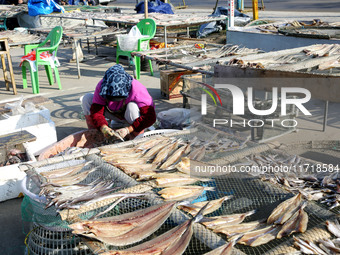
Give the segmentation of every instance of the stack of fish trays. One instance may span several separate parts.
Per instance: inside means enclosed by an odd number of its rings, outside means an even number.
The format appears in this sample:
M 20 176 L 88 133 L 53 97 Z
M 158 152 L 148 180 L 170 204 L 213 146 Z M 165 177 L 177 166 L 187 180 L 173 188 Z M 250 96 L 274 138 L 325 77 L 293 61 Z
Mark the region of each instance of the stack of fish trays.
M 31 178 L 26 178 L 23 183 L 23 190 L 25 194 L 25 200 L 28 200 L 32 213 L 31 223 L 27 244 L 27 248 L 30 254 L 42 255 L 49 254 L 63 254 L 82 255 L 93 254 L 88 248 L 81 245 L 81 239 L 78 237 L 72 234 L 72 232 L 68 227 L 68 222 L 61 219 L 59 214 L 54 206 L 45 209 L 47 204 L 46 198 L 43 196 L 39 196 L 40 189 Z M 54 170 L 60 168 L 81 164 L 89 161 L 85 159 L 75 160 L 76 159 L 54 164 L 46 165 L 46 166 L 34 169 L 36 172 L 40 172 Z M 103 180 L 112 180 L 114 175 L 110 172 L 100 168 L 89 174 L 85 180 L 80 183 L 90 183 L 99 178 Z M 84 167 L 82 171 L 88 170 L 91 166 L 91 164 Z M 121 184 L 117 181 L 114 185 L 121 186 Z

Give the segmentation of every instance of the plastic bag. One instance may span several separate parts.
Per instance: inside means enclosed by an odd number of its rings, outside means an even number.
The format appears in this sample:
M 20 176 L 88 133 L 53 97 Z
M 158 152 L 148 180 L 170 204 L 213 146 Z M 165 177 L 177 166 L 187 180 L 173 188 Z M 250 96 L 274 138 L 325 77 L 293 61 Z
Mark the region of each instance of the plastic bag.
M 24 102 L 24 98 L 25 97 L 21 96 L 20 100 L 16 102 L 11 103 L 7 103 L 5 106 L 6 109 L 10 109 L 12 114 L 12 116 L 17 115 L 21 115 L 27 113 L 32 112 L 36 110 L 34 103 L 30 102 L 27 102 L 25 105 L 25 107 L 22 106 L 23 100 Z
M 168 110 L 158 113 L 157 118 L 159 122 L 160 122 L 159 127 L 163 129 L 182 129 L 185 127 L 189 126 L 195 121 L 199 120 L 201 117 L 201 115 L 193 109 L 175 108 Z
M 124 51 L 132 51 L 137 50 L 138 46 L 138 40 L 141 38 L 146 37 L 148 36 L 143 36 L 137 26 L 133 26 L 129 32 L 128 34 L 120 35 L 118 37 L 118 41 L 120 49 Z
M 162 1 L 158 0 L 154 1 L 148 1 L 148 12 L 151 13 L 153 12 L 167 14 L 174 14 L 173 10 L 171 5 L 167 3 L 163 3 Z M 138 13 L 144 13 L 145 8 L 144 5 L 145 2 L 143 1 L 138 4 L 137 4 L 135 9 L 137 12 Z
M 64 8 L 52 0 L 28 0 L 28 14 L 31 16 L 43 15 L 52 13 L 53 12 L 60 12 L 64 13 L 65 12 Z

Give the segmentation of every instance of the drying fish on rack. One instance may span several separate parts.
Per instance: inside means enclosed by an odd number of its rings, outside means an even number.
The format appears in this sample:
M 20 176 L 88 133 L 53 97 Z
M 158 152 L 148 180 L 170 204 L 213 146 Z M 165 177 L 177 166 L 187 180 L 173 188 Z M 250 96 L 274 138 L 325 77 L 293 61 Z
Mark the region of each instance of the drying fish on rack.
M 191 238 L 193 233 L 193 225 L 195 222 L 199 222 L 202 216 L 202 212 L 205 210 L 205 206 L 194 218 L 190 219 L 155 238 L 151 240 L 125 250 L 111 250 L 100 254 L 103 255 L 132 255 L 141 254 L 148 255 L 179 255 L 183 254 L 189 244 Z M 220 255 L 225 255 L 229 253 L 220 253 Z
M 305 49 L 302 51 L 306 53 L 306 55 L 314 57 L 322 57 L 336 55 L 340 55 L 340 46 L 337 44 L 320 44 L 316 45 L 313 45 Z
M 208 187 L 196 186 L 192 185 L 194 186 L 188 186 L 172 187 L 163 189 L 158 192 L 165 200 L 174 200 L 178 201 L 187 199 L 192 198 L 192 199 L 196 198 L 201 195 L 204 191 L 213 191 L 216 189 L 213 187 Z
M 339 194 L 340 190 L 339 180 L 340 180 L 338 172 L 332 173 L 334 174 L 315 177 L 315 176 L 308 175 L 297 177 L 298 176 L 292 177 L 293 176 L 287 177 L 279 176 L 262 178 L 262 180 L 282 185 L 282 187 L 292 192 L 300 192 L 306 199 L 311 200 L 316 200 L 320 202 L 329 206 L 329 210 L 339 206 L 340 198 Z
M 170 141 L 169 140 L 165 140 L 160 142 L 156 145 L 147 151 L 146 152 L 143 156 L 143 157 L 148 159 L 153 158 L 156 154 L 170 143 Z
M 305 213 L 304 208 L 307 204 L 307 202 L 305 202 L 299 207 L 301 208 L 297 211 L 295 213 L 292 217 L 283 224 L 282 228 L 278 234 L 277 237 L 279 239 L 285 236 L 288 236 L 296 232 L 303 233 L 306 231 L 308 223 L 308 216 L 306 212 Z
M 177 148 L 180 142 L 180 140 L 178 140 L 166 146 L 158 152 L 155 158 L 152 162 L 154 164 L 160 164 L 166 160 Z
M 243 223 L 239 223 L 222 226 L 219 226 L 213 230 L 216 233 L 220 233 L 224 234 L 228 238 L 239 234 L 243 234 L 254 230 L 262 228 L 266 226 L 264 222 L 262 221 L 253 221 L 251 222 Z
M 73 185 L 79 183 L 87 178 L 88 175 L 97 170 L 97 167 L 93 167 L 93 168 L 81 172 L 77 171 L 67 175 L 68 176 L 63 176 L 51 178 L 46 178 L 47 182 L 41 185 L 42 187 L 50 185 L 55 186 L 66 186 Z
M 155 174 L 151 177 L 155 179 L 151 182 L 157 187 L 175 187 L 188 185 L 193 184 L 200 181 L 203 182 L 207 182 L 211 181 L 211 179 L 203 178 L 198 178 L 190 177 L 189 175 L 178 173 L 158 173 L 160 174 Z
M 295 242 L 294 243 L 295 246 L 300 249 L 303 253 L 308 254 L 312 254 L 327 255 L 327 253 L 326 253 L 315 244 L 314 243 L 307 240 L 304 240 L 300 238 L 295 238 L 297 237 L 293 236 Z
M 96 181 L 89 184 L 78 184 L 67 186 L 57 187 L 51 186 L 47 186 L 42 188 L 39 194 L 40 196 L 45 195 L 47 201 L 49 201 L 46 207 L 47 208 L 53 205 L 58 209 L 71 208 L 75 208 L 79 207 L 80 202 L 88 201 L 93 199 L 107 194 L 116 190 L 117 188 L 112 187 L 114 183 L 113 181 Z
M 178 160 L 183 156 L 181 155 L 186 154 L 186 151 L 190 151 L 190 144 L 182 146 L 175 151 L 159 168 L 160 169 L 164 170 L 168 168 L 172 165 L 178 162 Z
M 330 232 L 335 236 L 338 238 L 340 238 L 340 225 L 338 221 L 338 220 L 333 221 L 335 222 L 327 221 L 326 222 L 327 228 L 329 232 Z
M 209 252 L 204 254 L 205 255 L 231 255 L 232 253 L 233 248 L 235 244 L 236 244 L 238 240 L 237 239 L 233 241 L 232 241 L 213 250 Z
M 280 227 L 276 226 L 269 226 L 264 228 L 256 230 L 255 230 L 245 233 L 242 237 L 237 243 L 247 245 L 253 247 L 268 243 L 269 242 L 275 239 L 277 235 L 280 230 Z
M 299 194 L 281 203 L 276 207 L 268 218 L 267 221 L 268 224 L 274 224 L 272 223 L 279 224 L 284 224 L 296 211 L 300 209 L 300 206 L 302 202 L 302 196 L 299 192 Z
M 253 210 L 245 213 L 226 215 L 225 215 L 213 217 L 207 217 L 205 218 L 200 222 L 208 228 L 213 230 L 220 229 L 228 228 L 230 225 L 234 225 L 242 223 L 246 217 L 253 215 L 256 211 L 257 210 Z
M 121 158 L 109 159 L 105 160 L 112 165 L 125 164 L 146 164 L 148 160 L 149 159 L 143 158 L 137 158 L 123 157 L 119 157 Z
M 183 205 L 178 206 L 178 208 L 183 210 L 191 214 L 192 215 L 196 215 L 200 209 L 208 203 L 210 203 L 209 204 L 205 210 L 203 215 L 206 215 L 211 213 L 217 210 L 222 206 L 223 202 L 232 198 L 234 196 L 226 196 L 219 199 L 209 201 L 199 202 L 193 204 Z
M 73 229 L 72 233 L 96 239 L 105 243 L 117 246 L 124 246 L 138 242 L 147 237 L 158 230 L 171 213 L 175 205 L 175 202 L 167 202 L 129 213 L 116 216 L 108 217 L 90 221 L 83 221 L 69 225 L 69 227 Z
M 80 164 L 71 166 L 70 166 L 49 171 L 39 172 L 41 173 L 39 174 L 48 179 L 56 178 L 68 175 L 73 175 L 80 171 L 82 168 L 92 163 L 92 161 L 91 161 Z

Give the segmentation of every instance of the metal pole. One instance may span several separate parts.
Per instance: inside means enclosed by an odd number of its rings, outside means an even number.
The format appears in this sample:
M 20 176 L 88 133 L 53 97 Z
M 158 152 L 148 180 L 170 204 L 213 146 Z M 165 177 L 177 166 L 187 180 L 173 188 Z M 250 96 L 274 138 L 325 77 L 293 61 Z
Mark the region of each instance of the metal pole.
M 253 20 L 257 20 L 259 18 L 258 15 L 258 0 L 252 0 L 253 14 Z
M 327 124 L 328 110 L 329 102 L 328 99 L 325 103 L 324 115 L 323 128 L 323 132 L 325 132 Z
M 149 18 L 148 17 L 148 0 L 144 0 L 144 7 L 145 19 Z

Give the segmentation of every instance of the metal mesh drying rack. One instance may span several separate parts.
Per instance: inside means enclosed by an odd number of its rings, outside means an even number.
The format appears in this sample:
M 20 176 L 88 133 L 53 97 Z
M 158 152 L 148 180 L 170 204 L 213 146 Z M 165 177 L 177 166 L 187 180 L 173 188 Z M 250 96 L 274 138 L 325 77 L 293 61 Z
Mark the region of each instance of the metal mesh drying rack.
M 267 182 L 262 182 L 260 179 L 247 174 L 233 173 L 225 176 L 213 177 L 212 181 L 203 184 L 217 188 L 217 192 L 212 192 L 208 191 L 204 193 L 197 199 L 210 200 L 218 198 L 226 195 L 233 194 L 233 198 L 223 203 L 222 207 L 208 216 L 245 212 L 254 209 L 258 210 L 255 214 L 249 217 L 246 221 L 250 221 L 258 219 L 266 218 L 270 213 L 279 203 L 293 195 L 293 194 Z M 135 192 L 151 189 L 148 186 L 135 180 L 127 175 L 117 168 L 104 162 L 100 157 L 96 155 L 99 151 L 95 148 L 90 155 L 86 156 L 86 154 L 68 157 L 69 158 L 86 157 L 85 161 L 93 161 L 93 165 L 100 166 L 100 172 L 109 173 L 120 184 L 123 189 Z M 202 254 L 225 243 L 224 236 L 216 234 L 208 230 L 200 224 L 194 224 L 194 235 L 185 254 Z M 297 234 L 298 237 L 305 237 L 311 240 L 315 240 L 321 237 L 329 237 L 330 235 L 321 224 L 326 220 L 336 216 L 333 213 L 320 207 L 315 202 L 309 202 L 306 210 L 309 216 L 309 221 L 307 233 L 302 234 Z M 256 247 L 249 247 L 241 245 L 236 245 L 234 249 L 234 254 L 279 254 L 283 251 L 294 250 L 291 246 L 292 242 L 292 237 L 285 237 L 285 238 L 273 240 L 267 244 Z M 228 164 L 239 161 L 246 156 L 255 153 L 272 153 L 271 146 L 264 144 L 247 144 L 247 147 L 240 151 L 237 151 L 223 155 L 218 159 L 208 160 L 207 162 L 215 164 Z M 148 195 L 148 200 L 143 200 L 131 198 L 126 200 L 105 216 L 115 215 L 145 208 L 151 205 L 164 201 L 153 192 Z M 153 236 L 157 236 L 190 218 L 186 213 L 176 209 L 169 218 Z M 107 201 L 100 205 L 96 205 L 81 212 L 77 212 L 74 216 L 85 219 L 97 213 L 102 211 L 110 205 L 113 201 Z M 83 239 L 83 241 L 90 249 L 94 254 L 114 248 L 93 240 Z M 209 131 L 204 132 L 199 128 L 191 130 L 181 131 L 167 135 L 185 139 L 198 135 L 201 131 L 203 138 Z M 117 148 L 122 147 L 133 147 L 139 143 L 153 138 L 149 137 L 114 145 L 104 146 Z M 49 159 L 44 162 L 37 162 L 37 166 L 58 161 L 63 163 L 64 159 L 63 156 L 55 159 Z M 74 217 L 70 217 L 72 212 L 63 210 L 62 214 L 68 222 L 74 221 Z M 55 165 L 51 164 L 49 167 L 54 170 Z M 225 136 L 225 132 L 220 132 L 219 135 Z M 85 180 L 87 183 L 91 178 Z

